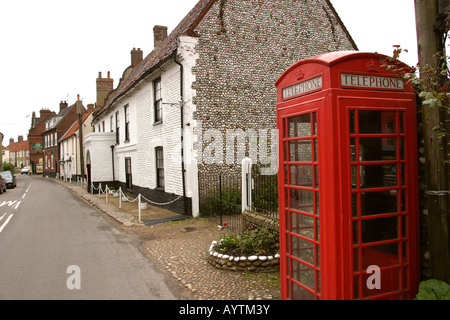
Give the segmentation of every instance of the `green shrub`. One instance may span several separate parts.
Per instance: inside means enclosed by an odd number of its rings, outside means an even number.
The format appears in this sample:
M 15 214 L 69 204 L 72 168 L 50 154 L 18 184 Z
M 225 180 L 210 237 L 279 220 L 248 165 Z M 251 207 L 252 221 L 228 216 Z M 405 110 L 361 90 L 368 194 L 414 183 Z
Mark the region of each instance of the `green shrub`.
M 434 279 L 430 279 L 420 283 L 418 293 L 415 300 L 450 300 L 450 285 L 442 281 Z
M 256 229 L 241 233 L 240 235 L 230 234 L 226 235 L 223 239 L 217 246 L 217 250 L 223 253 L 233 255 L 266 255 L 278 253 L 279 238 L 278 233 L 268 228 L 262 228 L 260 229 Z

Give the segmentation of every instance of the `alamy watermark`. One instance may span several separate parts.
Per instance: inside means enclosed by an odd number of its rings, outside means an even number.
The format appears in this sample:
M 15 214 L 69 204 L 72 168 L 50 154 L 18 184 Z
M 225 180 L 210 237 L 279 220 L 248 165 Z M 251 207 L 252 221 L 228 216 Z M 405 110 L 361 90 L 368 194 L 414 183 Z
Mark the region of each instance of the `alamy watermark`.
M 67 267 L 66 273 L 70 274 L 66 281 L 66 285 L 69 290 L 80 289 L 81 289 L 81 270 L 79 266 L 75 265 L 71 265 Z

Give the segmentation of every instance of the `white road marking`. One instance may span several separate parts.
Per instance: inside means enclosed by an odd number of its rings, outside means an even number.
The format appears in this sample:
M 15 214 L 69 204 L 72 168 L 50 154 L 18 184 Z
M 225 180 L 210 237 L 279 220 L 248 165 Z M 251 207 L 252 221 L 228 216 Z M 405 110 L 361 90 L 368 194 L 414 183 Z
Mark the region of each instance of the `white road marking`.
M 13 215 L 12 213 L 0 227 L 0 233 L 2 232 L 5 226 L 6 226 L 13 216 Z
M 7 213 L 4 213 L 0 218 L 0 222 L 3 218 Z
M 20 200 L 16 205 L 14 209 L 16 210 L 20 204 L 21 202 Z

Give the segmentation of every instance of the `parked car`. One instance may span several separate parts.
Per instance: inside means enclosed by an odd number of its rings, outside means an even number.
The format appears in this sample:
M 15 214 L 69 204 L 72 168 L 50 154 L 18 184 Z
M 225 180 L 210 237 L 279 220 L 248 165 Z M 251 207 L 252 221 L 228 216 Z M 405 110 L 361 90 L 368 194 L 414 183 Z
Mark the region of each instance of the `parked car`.
M 5 181 L 7 189 L 8 188 L 15 188 L 16 186 L 16 179 L 15 175 L 14 175 L 9 171 L 3 171 L 5 172 L 0 172 L 0 174 Z
M 4 192 L 6 192 L 6 183 L 2 176 L 0 176 L 0 194 Z
M 21 175 L 25 173 L 25 174 L 29 174 L 30 172 L 30 167 L 28 166 L 26 166 L 22 168 L 21 171 Z

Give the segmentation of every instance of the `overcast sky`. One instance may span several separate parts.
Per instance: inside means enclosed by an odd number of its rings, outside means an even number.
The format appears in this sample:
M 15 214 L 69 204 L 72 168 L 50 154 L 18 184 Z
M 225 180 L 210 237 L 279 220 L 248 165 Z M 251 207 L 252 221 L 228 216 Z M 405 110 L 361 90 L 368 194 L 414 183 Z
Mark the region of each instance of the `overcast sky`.
M 0 28 L 1 32 L 0 69 L 0 131 L 4 134 L 3 145 L 7 146 L 11 137 L 17 141 L 18 135 L 23 135 L 26 140 L 31 121 L 31 115 L 33 111 L 39 116 L 39 109 L 46 108 L 58 112 L 60 101 L 68 101 L 70 106 L 75 102 L 78 93 L 85 106 L 96 101 L 96 79 L 100 71 L 104 77 L 110 71 L 116 87 L 124 69 L 130 65 L 130 51 L 134 47 L 143 49 L 145 58 L 153 47 L 153 25 L 166 25 L 170 33 L 189 11 L 194 7 L 198 0 L 79 0 L 75 1 L 61 0 L 14 0 L 0 2 Z M 401 59 L 409 65 L 416 65 L 417 59 L 414 0 L 330 0 L 337 11 L 360 50 L 391 55 L 393 45 L 399 45 L 411 51 Z

